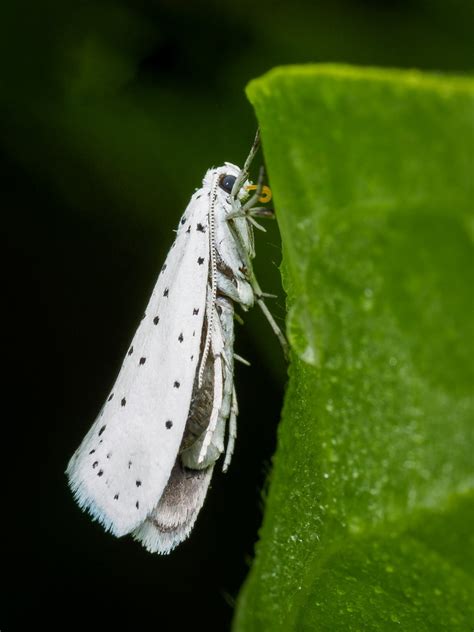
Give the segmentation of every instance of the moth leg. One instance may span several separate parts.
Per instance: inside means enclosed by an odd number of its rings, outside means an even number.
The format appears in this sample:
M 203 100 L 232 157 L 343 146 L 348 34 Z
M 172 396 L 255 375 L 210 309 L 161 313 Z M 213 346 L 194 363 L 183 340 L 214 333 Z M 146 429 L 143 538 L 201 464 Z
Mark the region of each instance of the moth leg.
M 224 273 L 218 271 L 217 277 L 218 281 L 218 288 L 225 296 L 241 306 L 245 310 L 254 305 L 254 292 L 252 287 L 246 278 L 241 278 L 234 276 L 233 280 L 229 279 Z
M 246 366 L 251 366 L 251 363 L 240 355 L 234 353 L 234 355 L 233 356 L 235 360 L 245 365 Z
M 234 450 L 237 433 L 237 427 L 238 405 L 235 387 L 233 384 L 232 389 L 232 397 L 228 431 L 228 435 L 225 458 L 222 470 L 225 472 L 228 470 Z
M 249 210 L 253 208 L 255 204 L 259 201 L 264 187 L 264 183 L 263 185 L 265 174 L 264 167 L 262 166 L 259 171 L 259 176 L 258 178 L 255 192 L 245 204 L 241 207 L 241 213 L 245 215 L 248 214 Z
M 288 343 L 283 333 L 267 307 L 263 297 L 265 297 L 253 273 L 250 281 L 254 292 L 255 298 L 258 304 L 270 325 L 273 331 L 279 340 L 283 350 L 285 358 L 288 360 L 289 356 L 289 350 Z
M 267 219 L 275 219 L 275 213 L 274 209 L 270 208 L 262 207 L 253 207 L 244 212 L 240 209 L 239 209 L 228 214 L 226 218 L 227 220 L 236 218 L 237 217 L 245 217 L 249 218 L 249 216 L 253 217 L 257 217 Z

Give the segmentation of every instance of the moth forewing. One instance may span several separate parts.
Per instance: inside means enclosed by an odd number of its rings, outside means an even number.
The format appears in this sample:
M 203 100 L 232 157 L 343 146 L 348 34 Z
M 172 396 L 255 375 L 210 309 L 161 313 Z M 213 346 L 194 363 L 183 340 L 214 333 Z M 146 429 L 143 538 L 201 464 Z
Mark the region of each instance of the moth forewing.
M 194 378 L 199 358 L 199 348 L 205 309 L 209 259 L 207 190 L 203 187 L 200 196 L 191 201 L 180 221 L 177 236 L 161 272 L 143 318 L 131 343 L 116 381 L 99 416 L 68 465 L 67 471 L 70 485 L 79 504 L 116 535 L 123 535 L 135 529 L 154 509 L 167 483 L 178 452 L 189 410 Z

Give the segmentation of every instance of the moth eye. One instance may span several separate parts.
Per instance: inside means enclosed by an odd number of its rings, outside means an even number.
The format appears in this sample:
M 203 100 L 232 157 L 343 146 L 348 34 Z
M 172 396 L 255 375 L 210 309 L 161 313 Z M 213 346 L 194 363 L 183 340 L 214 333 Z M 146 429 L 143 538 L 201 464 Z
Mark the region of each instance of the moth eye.
M 230 175 L 223 175 L 220 180 L 219 185 L 223 190 L 229 193 L 231 192 L 236 179 L 236 176 Z

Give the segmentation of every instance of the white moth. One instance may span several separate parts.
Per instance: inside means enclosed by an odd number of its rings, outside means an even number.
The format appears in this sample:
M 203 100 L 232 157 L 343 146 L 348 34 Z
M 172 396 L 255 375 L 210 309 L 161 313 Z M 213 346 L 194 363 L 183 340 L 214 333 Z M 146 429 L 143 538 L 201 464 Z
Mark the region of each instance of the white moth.
M 116 536 L 131 534 L 151 552 L 167 554 L 189 535 L 205 499 L 215 462 L 225 452 L 223 470 L 229 466 L 236 436 L 237 401 L 234 385 L 234 304 L 239 303 L 245 311 L 257 300 L 283 344 L 285 339 L 263 303 L 262 294 L 253 273 L 251 261 L 254 256 L 253 225 L 258 226 L 253 216 L 269 215 L 267 210 L 254 207 L 263 190 L 261 182 L 257 188 L 247 180 L 249 166 L 258 148 L 258 134 L 243 170 L 229 163 L 207 171 L 201 188 L 195 191 L 180 221 L 175 240 L 163 266 L 145 313 L 128 350 L 115 383 L 98 417 L 68 465 L 67 472 L 70 486 L 79 505 Z M 258 189 L 249 201 L 249 189 Z

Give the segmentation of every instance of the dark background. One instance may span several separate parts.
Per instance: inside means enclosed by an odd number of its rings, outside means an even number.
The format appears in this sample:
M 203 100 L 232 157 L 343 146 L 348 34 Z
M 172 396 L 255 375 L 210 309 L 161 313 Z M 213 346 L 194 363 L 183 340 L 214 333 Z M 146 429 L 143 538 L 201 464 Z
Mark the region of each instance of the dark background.
M 78 509 L 66 485 L 64 469 L 107 395 L 173 238 L 172 230 L 207 168 L 227 160 L 241 164 L 251 144 L 257 123 L 243 91 L 247 81 L 280 64 L 335 61 L 366 65 L 410 67 L 441 71 L 468 72 L 473 68 L 473 5 L 471 1 L 413 0 L 326 0 L 318 2 L 138 2 L 14 2 L 0 9 L 0 166 L 5 234 L 4 311 L 20 325 L 18 335 L 5 328 L 5 343 L 12 343 L 14 352 L 8 373 L 20 394 L 14 399 L 5 380 L 3 398 L 14 401 L 14 413 L 3 422 L 18 433 L 14 444 L 4 439 L 5 488 L 13 498 L 4 502 L 3 573 L 6 586 L 2 591 L 0 619 L 1 632 L 45 626 L 49 629 L 185 629 L 228 630 L 234 601 L 247 572 L 262 515 L 263 493 L 275 444 L 286 371 L 278 343 L 258 310 L 245 316 L 246 324 L 237 331 L 236 352 L 252 360 L 251 368 L 237 366 L 237 386 L 240 404 L 239 437 L 232 466 L 227 476 L 216 471 L 212 487 L 191 538 L 168 557 L 152 556 L 130 538 L 114 539 Z M 275 224 L 266 235 L 258 235 L 256 268 L 264 288 L 280 296 L 270 307 L 281 322 L 284 316 L 284 298 L 277 269 L 281 253 Z

